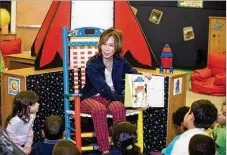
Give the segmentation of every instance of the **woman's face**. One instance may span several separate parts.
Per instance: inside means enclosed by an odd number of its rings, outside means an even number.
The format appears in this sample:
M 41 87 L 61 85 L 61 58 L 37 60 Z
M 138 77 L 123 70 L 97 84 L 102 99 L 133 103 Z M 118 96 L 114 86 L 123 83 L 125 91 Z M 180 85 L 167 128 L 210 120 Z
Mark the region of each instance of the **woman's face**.
M 115 52 L 115 42 L 113 37 L 111 36 L 105 43 L 101 45 L 101 48 L 102 54 L 105 59 L 109 59 L 112 58 Z

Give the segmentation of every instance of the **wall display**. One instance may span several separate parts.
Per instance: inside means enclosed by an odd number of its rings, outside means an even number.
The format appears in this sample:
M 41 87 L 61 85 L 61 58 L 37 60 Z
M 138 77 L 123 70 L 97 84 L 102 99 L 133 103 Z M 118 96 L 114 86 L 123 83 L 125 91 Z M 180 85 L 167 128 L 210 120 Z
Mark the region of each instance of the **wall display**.
M 14 95 L 18 94 L 20 91 L 20 79 L 9 77 L 8 80 L 8 93 Z
M 177 5 L 178 7 L 182 7 L 195 8 L 203 8 L 203 0 L 185 0 L 187 1 L 182 0 L 178 0 Z
M 159 24 L 163 14 L 163 12 L 155 9 L 153 9 L 149 18 L 150 21 L 156 24 Z
M 184 41 L 186 41 L 194 39 L 195 36 L 194 35 L 193 28 L 191 27 L 187 27 L 183 28 L 183 33 Z
M 138 8 L 134 8 L 136 7 L 131 6 L 132 12 L 133 10 L 134 15 L 136 15 L 138 10 L 136 9 Z
M 161 50 L 165 43 L 169 43 L 173 51 L 174 55 L 174 59 L 173 64 L 174 68 L 183 69 L 193 69 L 199 67 L 197 64 L 206 66 L 207 56 L 207 50 L 208 42 L 207 38 L 209 30 L 208 21 L 208 16 L 213 16 L 226 17 L 226 5 L 224 1 L 203 1 L 203 8 L 181 8 L 177 7 L 177 1 L 129 1 L 132 6 L 138 9 L 137 17 L 146 36 L 158 63 L 154 65 L 156 68 L 160 66 L 160 60 L 159 58 Z M 163 12 L 163 16 L 161 20 L 159 25 L 153 24 L 148 19 L 151 13 L 152 9 L 156 9 Z M 183 38 L 183 28 L 188 26 L 192 26 L 194 31 L 195 39 L 190 41 L 185 42 Z M 223 32 L 220 34 L 220 40 L 216 39 L 214 46 L 219 45 L 218 41 L 223 42 L 222 46 L 225 45 L 224 41 L 226 42 L 224 37 L 222 38 L 221 36 L 225 34 L 224 30 L 219 30 Z M 201 57 L 200 53 L 204 53 Z M 223 49 L 219 48 L 218 51 Z M 197 60 L 203 60 L 200 62 Z M 222 29 L 225 27 L 227 26 L 223 26 Z M 211 40 L 213 40 L 212 37 L 211 35 Z M 225 24 L 224 22 L 221 24 Z M 202 59 L 198 58 L 202 57 Z
M 174 91 L 173 89 L 174 95 L 176 95 L 183 93 L 182 92 L 182 78 L 177 78 L 175 79 L 174 80 Z

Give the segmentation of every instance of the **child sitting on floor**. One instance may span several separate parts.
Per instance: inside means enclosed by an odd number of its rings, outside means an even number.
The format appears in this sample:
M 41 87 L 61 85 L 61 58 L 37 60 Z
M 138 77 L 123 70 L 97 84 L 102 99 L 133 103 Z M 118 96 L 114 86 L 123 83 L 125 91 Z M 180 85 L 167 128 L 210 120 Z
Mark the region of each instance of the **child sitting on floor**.
M 81 154 L 79 150 L 76 146 L 76 145 L 68 141 L 61 141 L 56 144 L 55 145 L 53 150 L 53 154 L 51 155 L 79 155 Z
M 61 117 L 56 115 L 55 116 L 51 116 L 47 117 L 45 121 L 44 122 L 44 130 L 43 136 L 45 137 L 44 142 L 40 142 L 36 144 L 32 150 L 31 155 L 52 155 L 52 151 L 54 147 L 54 145 L 62 139 L 64 131 L 65 130 L 64 123 Z
M 213 125 L 217 119 L 217 114 L 218 116 L 217 109 L 211 101 L 202 99 L 194 102 L 193 102 L 187 114 L 185 115 L 183 124 L 188 130 L 183 133 L 175 143 L 172 150 L 171 155 L 188 155 L 189 153 L 188 149 L 189 147 L 189 142 L 192 136 L 196 135 L 197 134 L 201 134 L 206 135 L 205 129 L 207 129 Z
M 129 122 L 120 122 L 113 127 L 111 131 L 111 135 L 114 146 L 112 150 L 111 151 L 111 155 L 142 155 L 142 152 L 141 154 L 140 149 L 137 145 L 136 147 L 137 137 L 136 126 L 132 124 Z
M 33 125 L 35 117 L 35 114 L 38 110 L 39 105 L 37 102 L 39 99 L 38 95 L 35 92 L 31 91 L 25 91 L 18 93 L 15 97 L 13 103 L 13 109 L 12 114 L 8 117 L 6 122 L 7 126 L 6 130 L 9 136 L 14 143 L 22 150 L 27 154 L 30 154 L 33 141 Z
M 219 112 L 217 121 L 219 125 L 215 128 L 214 127 L 213 136 L 214 137 L 217 147 L 217 155 L 226 155 L 226 102 L 224 102 L 220 113 Z
M 195 135 L 190 139 L 189 144 L 189 155 L 215 155 L 216 149 L 215 143 L 213 139 L 210 137 L 206 135 L 197 134 Z
M 181 134 L 186 130 L 188 130 L 183 126 L 183 122 L 185 114 L 189 111 L 190 108 L 186 106 L 182 106 L 184 107 L 180 107 L 176 112 L 174 112 L 172 117 L 173 119 L 174 126 L 176 127 L 176 131 L 177 135 L 169 144 L 166 148 L 162 150 L 162 154 L 166 155 L 170 155 L 173 148 L 174 143 L 178 140 Z

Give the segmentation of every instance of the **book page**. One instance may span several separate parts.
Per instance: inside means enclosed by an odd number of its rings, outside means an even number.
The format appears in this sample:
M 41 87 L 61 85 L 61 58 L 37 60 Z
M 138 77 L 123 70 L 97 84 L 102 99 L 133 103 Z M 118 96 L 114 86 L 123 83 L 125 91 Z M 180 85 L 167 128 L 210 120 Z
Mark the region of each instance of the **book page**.
M 147 102 L 150 108 L 151 107 L 164 107 L 164 77 L 160 76 L 152 76 L 151 78 L 147 80 Z

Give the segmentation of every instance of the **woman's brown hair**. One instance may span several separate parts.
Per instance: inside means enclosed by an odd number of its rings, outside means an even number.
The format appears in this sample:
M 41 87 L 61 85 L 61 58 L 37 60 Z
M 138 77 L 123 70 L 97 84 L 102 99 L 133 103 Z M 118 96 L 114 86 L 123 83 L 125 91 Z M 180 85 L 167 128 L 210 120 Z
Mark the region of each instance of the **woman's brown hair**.
M 114 44 L 115 52 L 113 56 L 115 57 L 115 58 L 120 56 L 120 55 L 122 51 L 123 45 L 122 41 L 123 42 L 122 32 L 118 29 L 112 28 L 108 28 L 110 29 L 105 30 L 100 37 L 99 43 L 98 45 L 99 55 L 102 55 L 101 45 L 105 44 L 106 41 L 111 37 L 115 38 L 114 39 Z

